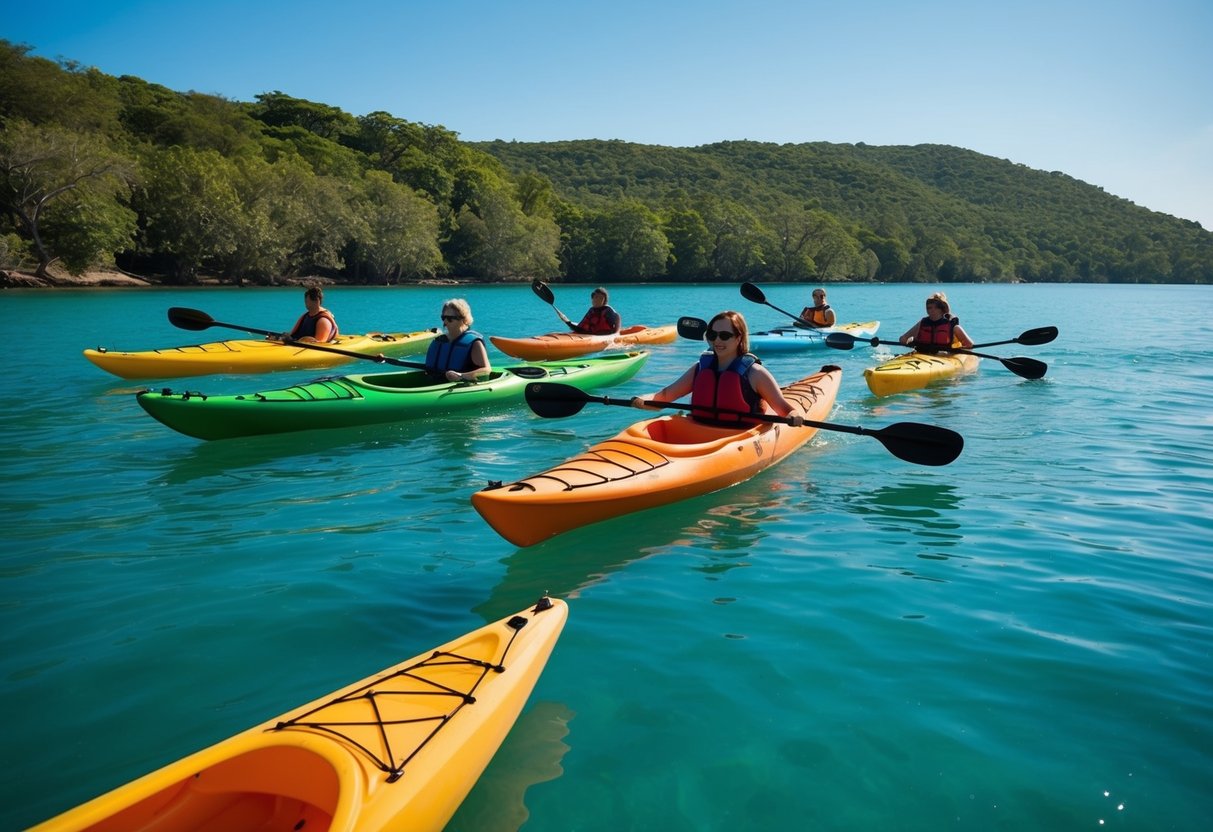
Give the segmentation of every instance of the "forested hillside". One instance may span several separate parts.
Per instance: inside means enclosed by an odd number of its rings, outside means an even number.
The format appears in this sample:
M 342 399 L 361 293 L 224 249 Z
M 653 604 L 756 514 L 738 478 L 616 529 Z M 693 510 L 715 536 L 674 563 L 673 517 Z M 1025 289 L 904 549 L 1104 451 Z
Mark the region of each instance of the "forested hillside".
M 190 284 L 205 275 L 256 283 L 309 274 L 350 282 L 404 282 L 426 278 L 626 280 L 776 280 L 1213 282 L 1213 235 L 1198 225 L 1140 208 L 1060 173 L 1045 173 L 957 148 L 731 142 L 682 149 L 600 141 L 471 144 L 444 127 L 419 124 L 382 111 L 360 116 L 274 91 L 248 102 L 168 89 L 151 82 L 29 56 L 29 48 L 0 41 L 0 268 L 49 275 L 57 265 L 73 273 L 109 264 L 170 283 Z

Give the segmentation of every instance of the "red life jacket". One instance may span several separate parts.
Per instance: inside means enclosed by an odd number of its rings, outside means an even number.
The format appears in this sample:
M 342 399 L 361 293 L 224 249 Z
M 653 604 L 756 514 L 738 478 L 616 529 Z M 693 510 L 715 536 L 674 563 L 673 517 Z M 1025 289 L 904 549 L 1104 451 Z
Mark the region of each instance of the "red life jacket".
M 762 399 L 749 383 L 748 372 L 758 360 L 753 354 L 741 355 L 722 371 L 717 368 L 715 353 L 706 353 L 700 356 L 693 381 L 691 396 L 692 416 L 695 420 L 707 424 L 732 427 L 753 425 L 757 423 L 736 413 L 722 413 L 721 410 L 737 411 L 756 414 L 762 412 Z
M 577 332 L 589 334 L 610 334 L 616 331 L 616 326 L 620 321 L 618 314 L 607 304 L 600 307 L 591 307 L 576 328 Z
M 920 322 L 913 344 L 914 349 L 922 351 L 934 351 L 939 349 L 951 347 L 954 342 L 954 331 L 960 320 L 955 317 L 946 316 L 934 322 L 928 317 L 924 317 Z

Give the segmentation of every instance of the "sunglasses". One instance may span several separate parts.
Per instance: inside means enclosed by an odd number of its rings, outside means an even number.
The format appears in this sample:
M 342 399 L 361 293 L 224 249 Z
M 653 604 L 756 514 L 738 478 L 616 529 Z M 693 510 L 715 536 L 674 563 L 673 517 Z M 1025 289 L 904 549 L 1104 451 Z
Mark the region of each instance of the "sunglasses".
M 462 320 L 462 315 L 446 315 L 441 315 L 441 320 L 446 321 L 457 321 Z
M 705 333 L 705 339 L 711 342 L 713 342 L 718 339 L 724 342 L 728 341 L 735 337 L 736 333 L 727 331 L 718 331 L 709 329 Z

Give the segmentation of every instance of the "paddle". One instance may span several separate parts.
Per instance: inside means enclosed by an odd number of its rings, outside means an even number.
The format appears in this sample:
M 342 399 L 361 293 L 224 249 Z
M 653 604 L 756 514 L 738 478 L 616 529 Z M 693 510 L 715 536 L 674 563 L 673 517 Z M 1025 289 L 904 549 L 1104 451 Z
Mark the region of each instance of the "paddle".
M 703 340 L 707 326 L 707 322 L 701 319 L 688 316 L 679 318 L 677 325 L 677 332 L 682 337 L 691 340 Z
M 542 280 L 536 279 L 532 281 L 531 287 L 535 294 L 550 305 L 563 322 L 575 331 L 577 326 L 555 306 L 555 299 L 552 290 Z
M 957 458 L 963 449 L 963 437 L 952 430 L 935 426 L 909 422 L 897 423 L 878 430 L 806 420 L 803 426 L 873 437 L 881 442 L 890 453 L 905 461 L 926 466 L 940 466 L 948 464 Z M 574 415 L 590 402 L 616 406 L 632 407 L 631 400 L 592 395 L 570 385 L 546 382 L 537 382 L 526 385 L 525 396 L 528 405 L 537 415 L 547 418 L 558 418 Z M 765 422 L 789 424 L 789 418 L 767 414 L 750 414 L 721 408 L 718 413 L 730 413 Z M 645 404 L 652 407 L 691 410 L 691 404 L 646 400 Z
M 1040 379 L 1047 373 L 1047 364 L 1034 359 L 1023 357 L 1004 358 L 989 354 L 975 352 L 969 349 L 959 348 L 945 348 L 938 351 L 953 354 L 967 354 L 998 361 L 1015 374 L 1028 379 Z M 848 350 L 852 349 L 858 340 L 873 346 L 886 345 L 907 346 L 897 341 L 882 340 L 878 338 L 858 338 L 847 333 L 829 333 L 825 339 L 826 345 L 837 349 Z M 1013 340 L 999 343 L 1011 343 Z
M 759 287 L 751 282 L 747 281 L 741 284 L 740 290 L 743 297 L 753 302 L 764 304 L 792 318 L 807 327 L 815 329 L 819 328 L 799 316 L 782 309 L 767 301 L 764 293 Z
M 1017 337 L 1006 340 L 973 345 L 973 349 L 977 349 L 1006 344 L 1017 343 L 1024 345 L 1039 345 L 1051 342 L 1058 336 L 1058 328 L 1054 326 L 1048 326 L 1028 330 L 1022 333 Z
M 191 308 L 173 307 L 168 310 L 168 320 L 176 327 L 193 331 L 201 331 L 214 326 L 221 327 L 278 338 L 282 337 L 282 333 L 216 321 L 205 312 Z M 283 343 L 298 347 L 332 353 L 354 358 L 418 369 L 426 369 L 424 364 L 405 361 L 380 355 L 370 355 L 312 343 L 302 342 L 287 338 Z

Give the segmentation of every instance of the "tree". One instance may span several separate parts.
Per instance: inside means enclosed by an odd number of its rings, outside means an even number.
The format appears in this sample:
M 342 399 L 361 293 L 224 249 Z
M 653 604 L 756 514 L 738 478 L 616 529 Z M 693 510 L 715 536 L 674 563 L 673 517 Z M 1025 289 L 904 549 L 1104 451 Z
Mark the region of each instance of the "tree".
M 380 171 L 372 171 L 367 174 L 358 211 L 364 235 L 355 238 L 355 245 L 359 256 L 369 267 L 374 275 L 389 283 L 394 279 L 433 275 L 443 262 L 438 245 L 438 214 L 433 204 L 407 186 L 393 182 L 388 174 Z
M 688 204 L 682 206 L 668 208 L 663 215 L 662 227 L 670 246 L 670 255 L 666 270 L 670 277 L 677 280 L 695 280 L 710 277 L 712 268 L 709 255 L 713 248 L 713 238 L 700 213 Z
M 458 215 L 458 225 L 452 243 L 457 256 L 457 268 L 464 274 L 499 279 L 526 277 L 550 277 L 559 273 L 558 249 L 560 245 L 560 230 L 552 220 L 540 217 L 527 217 L 505 191 L 492 189 L 481 192 L 478 212 L 465 205 Z
M 136 203 L 144 219 L 144 238 L 152 251 L 169 255 L 174 262 L 174 278 L 180 282 L 192 282 L 203 264 L 218 262 L 236 251 L 241 228 L 248 226 L 241 216 L 243 206 L 236 187 L 237 170 L 216 151 L 174 147 L 167 150 L 151 152 L 144 164 L 146 179 L 143 188 L 136 192 Z
M 112 262 L 113 253 L 129 247 L 134 237 L 137 216 L 126 206 L 135 167 L 133 161 L 115 151 L 98 135 L 79 133 L 52 125 L 37 127 L 24 120 L 13 120 L 0 133 L 0 207 L 30 244 L 37 263 L 36 274 L 46 279 L 48 267 L 58 259 L 75 274 L 97 263 Z
M 599 222 L 599 241 L 598 278 L 603 281 L 653 278 L 664 275 L 672 247 L 662 231 L 657 215 L 637 201 L 625 201 L 601 215 Z

